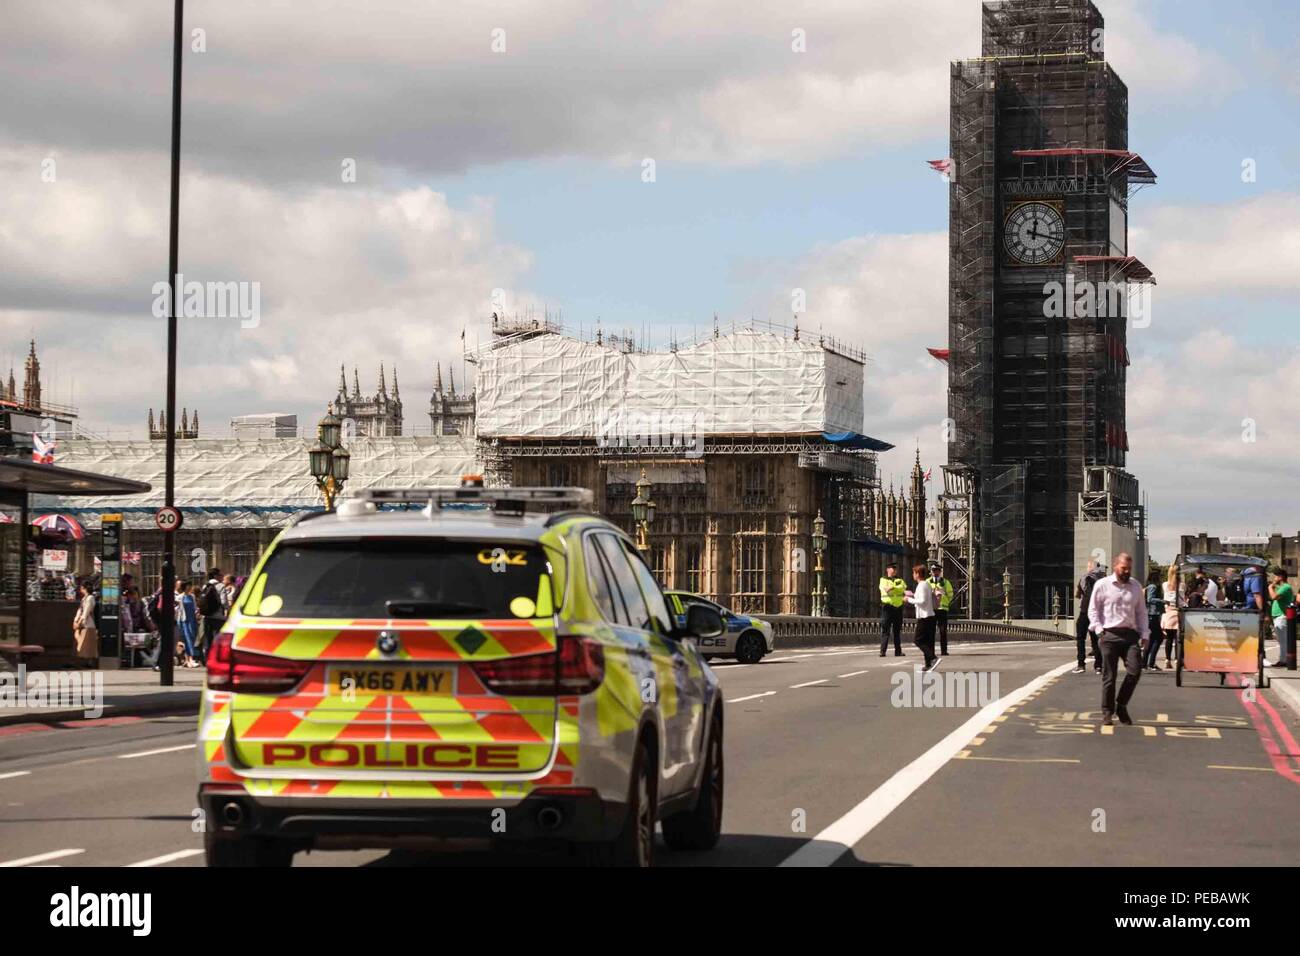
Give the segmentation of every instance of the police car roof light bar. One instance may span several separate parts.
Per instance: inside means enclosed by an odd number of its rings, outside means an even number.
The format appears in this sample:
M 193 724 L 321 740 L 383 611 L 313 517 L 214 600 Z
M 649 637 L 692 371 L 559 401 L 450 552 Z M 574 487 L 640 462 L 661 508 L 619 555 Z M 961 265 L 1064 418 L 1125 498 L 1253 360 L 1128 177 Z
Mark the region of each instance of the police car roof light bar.
M 490 507 L 499 513 L 522 514 L 529 510 L 539 510 L 545 506 L 590 509 L 595 501 L 591 489 L 574 487 L 536 488 L 434 487 L 430 488 L 388 489 L 360 489 L 346 499 L 359 505 L 369 502 L 377 506 L 388 504 L 424 504 L 431 514 L 434 509 L 481 506 Z

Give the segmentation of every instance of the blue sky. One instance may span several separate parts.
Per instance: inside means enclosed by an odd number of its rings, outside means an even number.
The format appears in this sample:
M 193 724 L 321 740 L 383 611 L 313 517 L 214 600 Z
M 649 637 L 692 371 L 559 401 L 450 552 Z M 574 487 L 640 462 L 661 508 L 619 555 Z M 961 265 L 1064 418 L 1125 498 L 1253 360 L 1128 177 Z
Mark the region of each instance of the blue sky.
M 187 276 L 260 283 L 264 315 L 257 326 L 188 323 L 182 330 L 181 405 L 200 409 L 209 435 L 238 414 L 286 410 L 313 422 L 331 395 L 340 361 L 361 368 L 362 390 L 373 390 L 379 364 L 399 364 L 410 424 L 418 428 L 438 362 L 461 368 L 460 329 L 484 330 L 493 289 L 505 289 L 508 309 L 550 307 L 570 326 L 649 329 L 660 343 L 721 320 L 788 319 L 791 289 L 807 291 L 806 329 L 822 328 L 868 349 L 865 430 L 901 446 L 880 463 L 887 480 L 907 474 L 915 440 L 928 467 L 945 461 L 946 371 L 923 351 L 947 341 L 947 188 L 924 162 L 948 155 L 948 61 L 979 55 L 979 0 L 805 0 L 766 6 L 747 0 L 503 0 L 493 3 L 188 0 L 187 27 L 205 30 L 206 49 L 186 52 L 181 264 Z M 1158 276 L 1153 325 L 1130 333 L 1129 464 L 1151 496 L 1156 554 L 1168 557 L 1180 529 L 1250 533 L 1300 524 L 1276 489 L 1300 468 L 1290 405 L 1300 358 L 1292 343 L 1300 269 L 1300 4 L 1271 0 L 1103 0 L 1107 57 L 1130 88 L 1130 141 L 1161 177 L 1131 203 L 1131 248 Z M 142 436 L 146 408 L 162 404 L 161 332 L 149 311 L 152 284 L 165 272 L 171 3 L 155 0 L 108 7 L 94 0 L 10 0 L 0 54 L 0 216 L 19 226 L 0 233 L 0 353 L 21 361 L 29 336 L 38 337 L 54 400 L 77 399 L 86 424 L 103 434 Z M 1242 159 L 1257 161 L 1257 182 L 1241 182 Z M 656 182 L 641 182 L 642 158 L 656 160 Z M 338 175 L 346 157 L 360 170 L 355 184 Z M 58 161 L 57 183 L 40 177 L 45 161 Z M 508 48 L 491 50 L 488 36 L 501 29 Z M 806 53 L 792 49 L 793 31 L 806 32 Z

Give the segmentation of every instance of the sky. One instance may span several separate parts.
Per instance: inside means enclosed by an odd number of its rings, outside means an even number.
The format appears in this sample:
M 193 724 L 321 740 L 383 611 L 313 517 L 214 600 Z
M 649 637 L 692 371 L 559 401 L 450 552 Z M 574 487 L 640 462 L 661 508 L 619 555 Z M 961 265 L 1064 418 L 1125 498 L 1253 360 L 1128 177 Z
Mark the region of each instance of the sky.
M 281 410 L 312 424 L 335 391 L 340 363 L 359 367 L 363 392 L 396 364 L 408 424 L 422 422 L 438 362 L 463 375 L 460 335 L 482 341 L 495 300 L 509 312 L 547 309 L 575 328 L 632 329 L 662 343 L 721 323 L 791 319 L 792 290 L 804 290 L 803 329 L 828 331 L 868 351 L 865 431 L 899 446 L 880 460 L 885 480 L 904 481 L 916 447 L 937 478 L 945 458 L 946 372 L 923 348 L 947 344 L 947 186 L 924 163 L 948 155 L 948 62 L 980 53 L 978 0 L 828 0 L 761 5 L 739 0 L 443 3 L 414 0 L 189 0 L 184 63 L 180 267 L 189 279 L 258 283 L 260 320 L 181 319 L 178 405 L 201 411 L 204 435 L 225 434 L 231 416 Z M 1300 5 L 1280 0 L 1101 0 L 1107 58 L 1130 89 L 1130 141 L 1160 176 L 1130 203 L 1130 247 L 1157 275 L 1151 326 L 1129 330 L 1129 463 L 1149 500 L 1153 557 L 1169 560 L 1180 533 L 1249 534 L 1300 530 L 1291 485 L 1300 469 L 1294 421 L 1300 232 Z M 110 437 L 143 437 L 146 410 L 164 403 L 165 323 L 154 315 L 154 286 L 167 272 L 172 4 L 166 0 L 6 0 L 0 51 L 0 358 L 20 367 L 33 336 L 43 359 L 47 399 L 78 404 L 85 428 Z

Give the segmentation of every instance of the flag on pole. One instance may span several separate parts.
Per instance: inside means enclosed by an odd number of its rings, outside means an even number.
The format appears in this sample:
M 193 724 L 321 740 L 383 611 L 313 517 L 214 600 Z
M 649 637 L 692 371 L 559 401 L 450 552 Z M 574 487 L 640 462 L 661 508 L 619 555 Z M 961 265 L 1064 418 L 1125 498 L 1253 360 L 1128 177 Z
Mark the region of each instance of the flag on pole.
M 925 482 L 930 482 L 932 473 L 932 468 L 927 468 L 924 473 L 923 480 Z
M 952 182 L 955 178 L 955 163 L 951 157 L 942 159 L 926 161 L 932 169 L 941 174 L 945 182 Z
M 32 462 L 40 464 L 48 464 L 52 465 L 54 462 L 54 454 L 55 442 L 51 441 L 47 441 L 36 433 L 32 434 L 33 441 Z

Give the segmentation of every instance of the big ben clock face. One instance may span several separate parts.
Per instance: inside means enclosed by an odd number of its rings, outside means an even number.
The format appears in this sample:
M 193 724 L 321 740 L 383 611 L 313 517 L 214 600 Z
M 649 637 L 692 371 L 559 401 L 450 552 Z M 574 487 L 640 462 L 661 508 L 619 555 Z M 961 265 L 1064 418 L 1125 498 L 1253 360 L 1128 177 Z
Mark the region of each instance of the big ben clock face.
M 1004 246 L 1011 262 L 1021 265 L 1043 265 L 1059 261 L 1064 247 L 1065 233 L 1063 217 L 1059 205 L 1038 201 L 1020 203 L 1011 209 L 1004 222 Z

